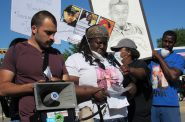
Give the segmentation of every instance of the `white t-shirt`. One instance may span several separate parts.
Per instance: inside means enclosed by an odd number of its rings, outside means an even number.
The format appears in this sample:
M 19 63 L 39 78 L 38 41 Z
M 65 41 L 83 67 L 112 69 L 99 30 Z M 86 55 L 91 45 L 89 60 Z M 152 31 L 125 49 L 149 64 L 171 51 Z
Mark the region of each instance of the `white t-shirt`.
M 105 66 L 105 70 L 103 70 L 100 68 L 98 66 L 94 61 L 92 66 L 90 63 L 85 61 L 85 60 L 84 56 L 80 53 L 76 53 L 72 55 L 66 60 L 66 67 L 68 71 L 69 75 L 75 76 L 79 77 L 79 85 L 88 85 L 97 87 L 100 86 L 99 87 L 103 84 L 108 90 L 111 86 L 111 83 L 115 82 L 119 84 L 123 81 L 123 76 L 119 70 L 119 69 L 111 65 L 106 59 L 102 62 Z M 129 104 L 126 97 L 124 96 L 119 96 L 121 95 L 113 97 L 112 95 L 108 100 L 109 109 L 107 106 L 104 115 L 104 119 L 111 119 L 115 118 L 126 117 L 127 115 L 127 107 Z M 88 106 L 95 112 L 97 111 L 97 108 L 95 104 L 93 104 L 91 100 L 84 102 L 79 104 L 78 107 L 81 108 Z M 95 118 L 99 118 L 99 115 L 96 115 Z M 98 82 L 99 83 L 101 84 L 98 85 Z

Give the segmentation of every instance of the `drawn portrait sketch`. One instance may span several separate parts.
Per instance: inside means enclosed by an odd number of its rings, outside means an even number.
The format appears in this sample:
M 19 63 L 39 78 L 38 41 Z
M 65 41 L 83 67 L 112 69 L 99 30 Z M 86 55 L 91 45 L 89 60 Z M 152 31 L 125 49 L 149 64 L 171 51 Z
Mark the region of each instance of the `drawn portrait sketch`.
M 147 58 L 151 57 L 152 53 L 152 47 L 148 31 L 147 30 L 147 26 L 144 17 L 140 2 L 139 0 L 94 0 L 90 0 L 92 6 L 93 12 L 109 19 L 115 22 L 115 24 L 109 40 L 107 52 L 111 52 L 110 47 L 114 46 L 123 38 L 128 38 L 133 40 L 136 44 L 140 53 L 140 58 Z

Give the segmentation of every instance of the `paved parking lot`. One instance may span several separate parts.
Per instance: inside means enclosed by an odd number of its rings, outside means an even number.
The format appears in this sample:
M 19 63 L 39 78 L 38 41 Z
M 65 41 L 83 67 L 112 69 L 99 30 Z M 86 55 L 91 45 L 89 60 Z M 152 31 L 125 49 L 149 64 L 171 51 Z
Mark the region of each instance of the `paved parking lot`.
M 181 122 L 185 122 L 185 100 L 184 100 L 180 102 L 180 106 L 181 116 Z

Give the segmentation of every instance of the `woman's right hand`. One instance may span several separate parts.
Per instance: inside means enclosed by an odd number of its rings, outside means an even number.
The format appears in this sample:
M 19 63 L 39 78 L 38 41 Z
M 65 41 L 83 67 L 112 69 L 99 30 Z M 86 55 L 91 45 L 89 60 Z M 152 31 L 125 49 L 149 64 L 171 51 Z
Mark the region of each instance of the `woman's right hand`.
M 94 102 L 96 102 L 100 104 L 102 104 L 106 102 L 107 102 L 107 97 L 110 97 L 107 91 L 108 90 L 100 89 L 93 94 Z

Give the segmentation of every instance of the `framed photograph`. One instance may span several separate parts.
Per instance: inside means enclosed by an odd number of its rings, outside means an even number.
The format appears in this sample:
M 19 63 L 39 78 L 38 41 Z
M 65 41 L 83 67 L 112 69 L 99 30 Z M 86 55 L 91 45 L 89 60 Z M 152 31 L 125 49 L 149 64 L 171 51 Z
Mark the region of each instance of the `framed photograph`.
M 124 38 L 128 38 L 132 40 L 136 43 L 138 51 L 140 52 L 140 59 L 146 59 L 151 57 L 152 55 L 152 51 L 153 47 L 149 31 L 144 13 L 142 5 L 141 0 L 90 0 L 91 7 L 92 11 L 93 12 L 97 14 L 115 22 L 115 24 L 109 40 L 107 52 L 111 52 L 110 47 L 115 46 L 120 40 Z

